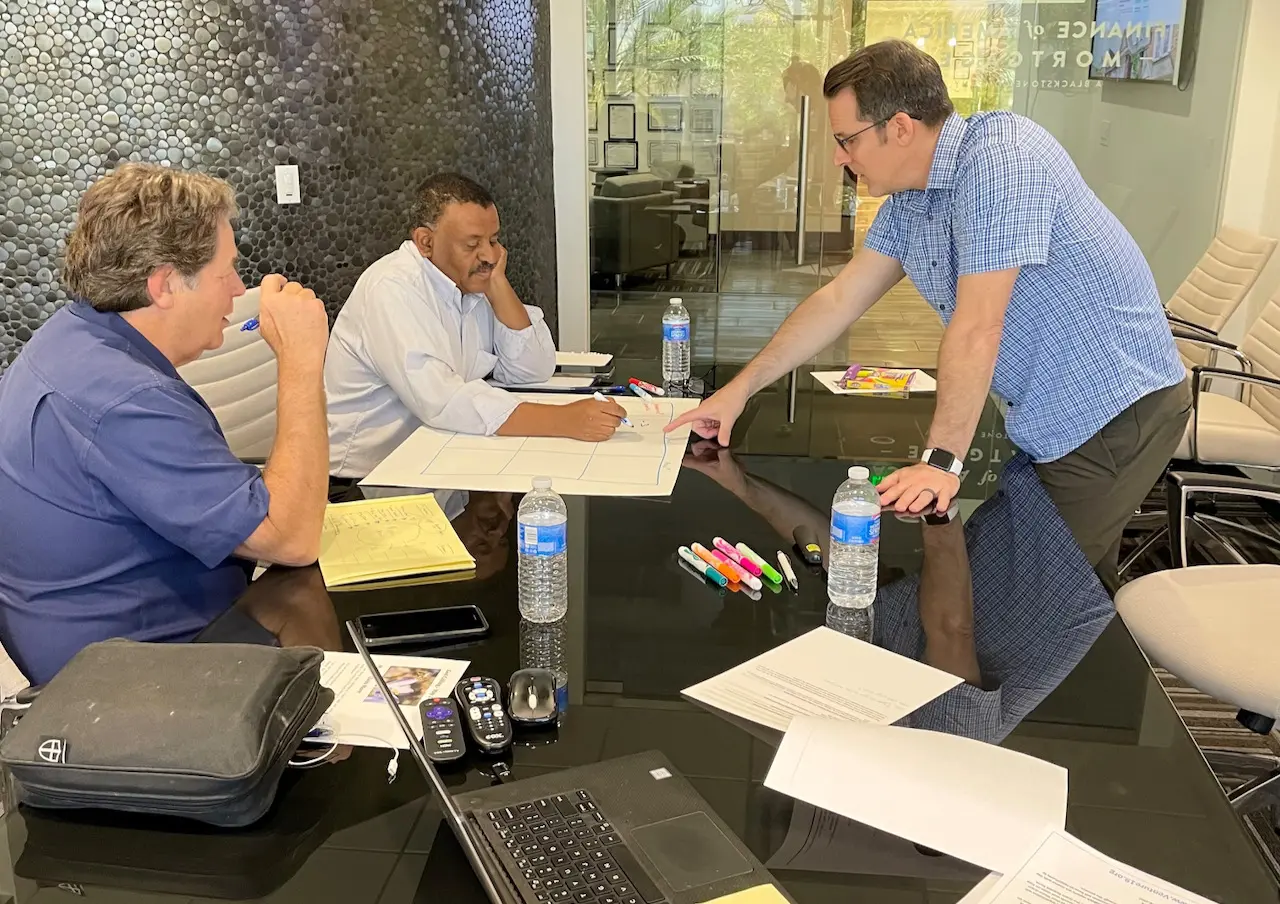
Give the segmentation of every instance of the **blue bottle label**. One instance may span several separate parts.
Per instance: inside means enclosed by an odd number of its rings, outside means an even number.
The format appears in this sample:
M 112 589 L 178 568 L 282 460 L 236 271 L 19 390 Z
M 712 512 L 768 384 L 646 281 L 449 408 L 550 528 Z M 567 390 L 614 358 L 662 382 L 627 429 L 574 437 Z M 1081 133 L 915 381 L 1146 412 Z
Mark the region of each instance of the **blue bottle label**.
M 519 524 L 519 550 L 521 555 L 541 557 L 552 557 L 565 552 L 567 544 L 567 522 L 554 525 L 542 525 L 538 526 Z
M 664 323 L 663 328 L 664 341 L 689 341 L 689 322 L 681 323 Z
M 833 511 L 831 525 L 831 538 L 833 542 L 858 545 L 867 545 L 878 539 L 880 534 L 880 515 L 868 516 L 846 514 Z

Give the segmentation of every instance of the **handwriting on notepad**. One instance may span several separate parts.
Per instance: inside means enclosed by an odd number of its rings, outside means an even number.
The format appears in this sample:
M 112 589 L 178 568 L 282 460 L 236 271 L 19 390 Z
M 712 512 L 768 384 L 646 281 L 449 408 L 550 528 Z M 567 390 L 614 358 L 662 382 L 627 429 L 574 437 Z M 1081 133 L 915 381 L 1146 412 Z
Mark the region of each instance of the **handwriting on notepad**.
M 778 890 L 775 886 L 766 884 L 714 899 L 703 904 L 788 904 L 787 900 Z

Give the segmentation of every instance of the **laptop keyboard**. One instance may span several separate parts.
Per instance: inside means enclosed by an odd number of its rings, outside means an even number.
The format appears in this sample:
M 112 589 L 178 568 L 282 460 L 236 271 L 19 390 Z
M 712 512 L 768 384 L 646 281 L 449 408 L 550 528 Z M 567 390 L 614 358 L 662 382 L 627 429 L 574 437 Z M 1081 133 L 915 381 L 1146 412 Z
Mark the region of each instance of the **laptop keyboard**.
M 486 814 L 510 860 L 508 868 L 514 867 L 514 876 L 522 877 L 525 897 L 542 904 L 667 904 L 663 896 L 619 836 L 605 814 L 600 812 L 588 791 L 578 790 L 490 811 Z

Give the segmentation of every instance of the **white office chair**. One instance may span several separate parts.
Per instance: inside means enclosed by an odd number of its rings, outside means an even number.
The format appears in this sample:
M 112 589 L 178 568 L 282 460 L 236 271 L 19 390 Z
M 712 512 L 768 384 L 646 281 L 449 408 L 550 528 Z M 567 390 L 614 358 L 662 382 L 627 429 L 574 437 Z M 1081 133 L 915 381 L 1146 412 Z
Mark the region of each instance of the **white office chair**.
M 1173 325 L 1173 332 L 1188 344 L 1210 352 L 1230 355 L 1238 361 L 1239 370 L 1197 365 L 1191 368 L 1193 411 L 1180 445 L 1173 456 L 1175 462 L 1193 462 L 1216 469 L 1239 468 L 1280 471 L 1280 292 L 1276 292 L 1254 322 L 1239 348 L 1218 338 L 1193 333 Z M 1260 542 L 1275 544 L 1274 537 L 1206 510 L 1199 512 L 1189 511 L 1186 516 L 1196 528 L 1227 550 L 1235 561 L 1244 565 L 1247 561 L 1219 528 L 1242 532 Z M 1120 565 L 1121 576 L 1167 535 L 1175 520 L 1172 511 L 1142 511 L 1129 520 L 1129 529 L 1152 528 L 1151 532 Z M 1205 390 L 1209 381 L 1238 386 L 1239 398 Z M 1213 487 L 1194 487 L 1193 492 L 1202 496 L 1213 494 Z M 1170 493 L 1177 495 L 1178 487 L 1170 486 Z
M 1224 225 L 1195 267 L 1164 306 L 1171 323 L 1215 338 L 1254 285 L 1276 248 L 1277 240 Z M 1201 345 L 1179 341 L 1179 350 L 1187 367 L 1216 364 L 1216 353 Z
M 1280 565 L 1217 565 L 1177 568 L 1143 576 L 1119 588 L 1115 600 L 1118 613 L 1150 661 L 1162 667 L 1200 691 L 1239 708 L 1238 721 L 1255 733 L 1270 734 L 1280 713 L 1280 659 L 1277 655 L 1277 642 L 1280 637 Z M 1280 758 L 1210 749 L 1203 750 L 1208 762 L 1256 776 L 1226 796 L 1241 815 L 1272 806 L 1272 823 L 1280 829 Z M 1280 880 L 1280 865 L 1269 863 Z
M 238 458 L 257 463 L 263 463 L 270 454 L 275 435 L 278 375 L 275 356 L 258 331 L 243 332 L 241 326 L 259 313 L 260 291 L 256 286 L 236 299 L 231 322 L 224 332 L 224 343 L 220 348 L 206 352 L 195 361 L 179 369 L 181 376 L 198 391 L 215 414 L 233 452 Z

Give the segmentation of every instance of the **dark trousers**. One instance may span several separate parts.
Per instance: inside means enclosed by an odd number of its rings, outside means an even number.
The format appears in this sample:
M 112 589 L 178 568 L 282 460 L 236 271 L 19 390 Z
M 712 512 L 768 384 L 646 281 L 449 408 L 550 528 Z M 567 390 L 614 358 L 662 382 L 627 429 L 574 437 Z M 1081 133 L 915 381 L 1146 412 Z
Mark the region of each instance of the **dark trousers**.
M 1191 391 L 1188 381 L 1146 395 L 1117 416 L 1080 447 L 1059 460 L 1035 465 L 1041 480 L 1104 585 L 1114 594 L 1119 585 L 1117 570 L 1121 536 L 1128 521 L 1166 469 L 1182 437 L 1191 412 Z

